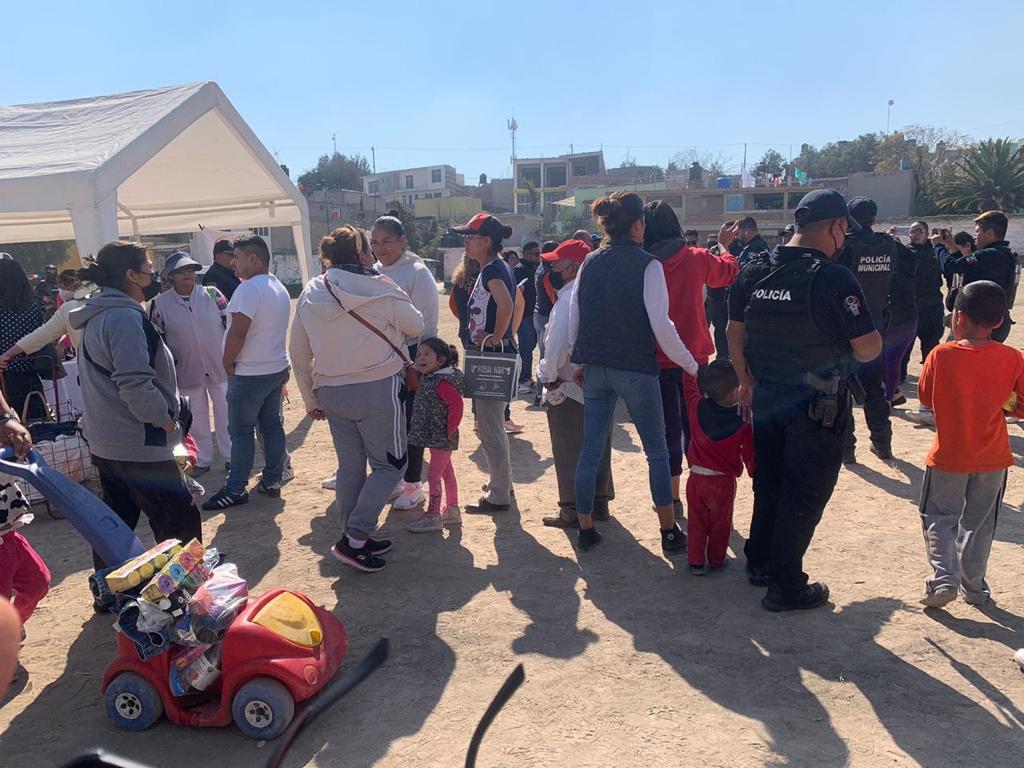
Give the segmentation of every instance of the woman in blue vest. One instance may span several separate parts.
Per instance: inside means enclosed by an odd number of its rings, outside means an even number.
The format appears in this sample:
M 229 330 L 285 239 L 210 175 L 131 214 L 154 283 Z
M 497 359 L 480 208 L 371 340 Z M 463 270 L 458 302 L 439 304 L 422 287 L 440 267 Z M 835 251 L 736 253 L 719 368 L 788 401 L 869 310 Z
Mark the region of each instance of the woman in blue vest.
M 659 384 L 658 348 L 690 375 L 697 375 L 698 365 L 681 340 L 670 318 L 668 292 L 661 264 L 641 247 L 645 235 L 644 202 L 636 193 L 620 192 L 595 200 L 591 212 L 607 235 L 601 247 L 589 256 L 578 274 L 570 306 L 570 340 L 575 344 L 571 360 L 576 366 L 576 380 L 584 389 L 584 437 L 576 474 L 576 505 L 580 526 L 578 546 L 586 551 L 602 539 L 593 526 L 592 514 L 597 472 L 618 399 L 623 399 L 639 435 L 648 460 L 651 492 L 661 527 L 663 553 L 672 555 L 686 552 L 685 535 L 675 522 L 669 462 Z

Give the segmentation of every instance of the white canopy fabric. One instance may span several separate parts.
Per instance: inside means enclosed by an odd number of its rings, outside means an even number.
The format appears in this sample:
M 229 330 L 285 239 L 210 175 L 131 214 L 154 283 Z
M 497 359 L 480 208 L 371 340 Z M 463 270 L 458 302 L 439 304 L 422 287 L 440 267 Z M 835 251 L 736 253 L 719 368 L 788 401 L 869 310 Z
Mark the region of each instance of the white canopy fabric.
M 316 273 L 308 240 L 308 203 L 213 81 L 91 98 L 0 108 L 0 243 L 76 239 L 80 255 L 95 254 L 104 243 L 120 238 L 195 231 L 202 227 L 220 229 L 291 226 L 304 281 Z M 209 254 L 197 254 L 197 259 L 209 262 Z

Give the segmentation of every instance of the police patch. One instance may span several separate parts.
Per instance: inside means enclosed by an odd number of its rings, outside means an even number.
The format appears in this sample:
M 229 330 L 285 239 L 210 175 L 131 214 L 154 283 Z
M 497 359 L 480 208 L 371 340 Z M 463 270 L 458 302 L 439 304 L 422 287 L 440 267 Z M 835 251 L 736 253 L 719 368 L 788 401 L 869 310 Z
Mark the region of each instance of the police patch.
M 859 316 L 861 310 L 860 305 L 860 299 L 856 296 L 853 295 L 846 297 L 845 302 L 846 307 L 852 316 Z

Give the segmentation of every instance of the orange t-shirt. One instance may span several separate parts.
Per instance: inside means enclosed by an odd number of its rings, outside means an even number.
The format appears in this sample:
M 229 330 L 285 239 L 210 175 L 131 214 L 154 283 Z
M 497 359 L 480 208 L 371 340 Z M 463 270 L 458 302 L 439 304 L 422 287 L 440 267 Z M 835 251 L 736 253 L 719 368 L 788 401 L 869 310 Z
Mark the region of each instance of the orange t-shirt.
M 919 382 L 919 400 L 925 406 L 933 409 L 936 422 L 936 439 L 926 459 L 926 465 L 946 471 L 960 473 L 975 473 L 1001 470 L 1013 465 L 1003 408 L 1012 394 L 1016 393 L 1017 405 L 1013 415 L 1024 417 L 1024 355 L 1017 349 L 995 342 L 976 348 L 950 342 L 937 346 L 929 355 L 923 367 Z

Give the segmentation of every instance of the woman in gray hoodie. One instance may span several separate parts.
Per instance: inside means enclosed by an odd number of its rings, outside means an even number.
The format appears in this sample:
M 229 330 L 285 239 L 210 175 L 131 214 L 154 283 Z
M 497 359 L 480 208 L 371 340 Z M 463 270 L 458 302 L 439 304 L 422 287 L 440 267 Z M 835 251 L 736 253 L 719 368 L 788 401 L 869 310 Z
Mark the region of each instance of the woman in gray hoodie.
M 406 468 L 408 448 L 405 418 L 400 398 L 403 381 L 403 359 L 398 352 L 407 338 L 419 338 L 424 326 L 423 318 L 408 296 L 390 279 L 369 266 L 369 250 L 364 231 L 344 225 L 321 240 L 321 255 L 326 271 L 308 283 L 299 299 L 291 329 L 289 351 L 293 371 L 308 414 L 315 419 L 327 419 L 340 465 L 336 477 L 336 506 L 345 532 L 331 550 L 334 557 L 363 572 L 376 572 L 386 567 L 382 555 L 391 550 L 391 541 L 371 539 L 383 507 Z
M 185 542 L 202 536 L 201 519 L 172 451 L 182 439 L 174 360 L 140 304 L 158 295 L 160 284 L 145 248 L 130 242 L 112 242 L 101 248 L 94 262 L 81 271 L 81 276 L 102 288 L 69 314 L 70 326 L 81 331 L 79 373 L 84 403 L 82 428 L 100 477 L 104 500 L 134 531 L 141 513 L 146 514 L 157 542 L 173 537 Z M 96 568 L 117 565 L 102 562 L 94 552 Z

